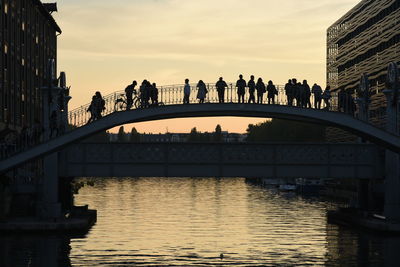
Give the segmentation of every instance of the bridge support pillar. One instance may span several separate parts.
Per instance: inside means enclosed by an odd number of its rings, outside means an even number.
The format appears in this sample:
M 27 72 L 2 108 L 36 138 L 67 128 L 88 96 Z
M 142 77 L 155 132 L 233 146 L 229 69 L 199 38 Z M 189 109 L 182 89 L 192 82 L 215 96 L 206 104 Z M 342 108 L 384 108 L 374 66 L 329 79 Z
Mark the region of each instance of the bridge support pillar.
M 44 168 L 43 181 L 41 191 L 41 202 L 39 202 L 39 216 L 43 218 L 52 219 L 59 218 L 61 215 L 61 204 L 59 203 L 58 180 L 58 154 L 54 153 L 44 158 Z
M 388 220 L 393 220 L 400 221 L 400 196 L 399 192 L 400 188 L 400 161 L 399 154 L 389 150 L 386 150 L 385 177 L 385 199 L 384 214 Z M 387 131 L 395 135 L 399 135 L 399 129 L 398 116 L 400 115 L 398 111 L 399 103 L 398 105 L 397 93 L 393 92 L 396 90 L 390 90 L 388 89 L 384 91 L 387 98 L 387 123 L 386 125 Z

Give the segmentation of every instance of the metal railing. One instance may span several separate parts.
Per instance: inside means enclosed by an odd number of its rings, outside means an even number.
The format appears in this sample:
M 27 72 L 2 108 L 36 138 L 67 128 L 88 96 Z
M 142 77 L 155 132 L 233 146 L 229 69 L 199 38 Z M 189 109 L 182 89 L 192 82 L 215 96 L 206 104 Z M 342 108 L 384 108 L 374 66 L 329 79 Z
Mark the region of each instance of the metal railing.
M 183 104 L 184 90 L 184 84 L 176 85 L 162 86 L 158 88 L 158 100 L 161 105 L 174 105 Z M 90 103 L 79 107 L 69 112 L 69 123 L 72 128 L 80 127 L 88 123 L 91 116 L 90 112 L 88 110 Z M 117 111 L 115 109 L 115 104 L 118 98 L 125 96 L 125 91 L 117 91 L 103 97 L 105 104 L 105 108 L 102 113 L 102 116 L 106 116 Z M 224 103 L 238 103 L 238 98 L 237 89 L 234 83 L 227 83 L 228 87 L 225 91 Z M 208 83 L 206 86 L 208 92 L 205 99 L 205 103 L 219 103 L 218 94 L 215 84 Z M 287 105 L 288 103 L 286 94 L 283 85 L 275 85 L 278 93 L 275 97 L 275 105 Z M 190 84 L 191 88 L 191 92 L 189 100 L 190 104 L 200 103 L 197 97 L 198 90 L 196 87 L 197 84 Z M 332 111 L 336 110 L 337 104 L 337 95 L 332 92 L 332 97 L 330 100 L 330 110 Z M 248 103 L 250 94 L 247 88 L 245 95 L 245 103 Z M 263 104 L 268 103 L 267 94 L 269 93 L 264 93 L 263 100 Z M 314 107 L 314 97 L 312 94 L 310 100 L 312 107 Z M 323 100 L 321 106 L 322 110 L 326 106 Z M 255 92 L 256 103 L 257 101 L 257 92 Z M 297 106 L 296 101 L 294 101 L 294 105 Z

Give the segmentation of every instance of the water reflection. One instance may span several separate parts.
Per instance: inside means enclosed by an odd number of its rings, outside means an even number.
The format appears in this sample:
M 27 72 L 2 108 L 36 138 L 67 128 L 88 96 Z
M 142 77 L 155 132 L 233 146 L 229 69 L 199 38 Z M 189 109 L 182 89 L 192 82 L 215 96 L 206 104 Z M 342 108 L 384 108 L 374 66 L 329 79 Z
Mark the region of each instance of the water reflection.
M 70 237 L 53 235 L 4 235 L 0 237 L 0 266 L 9 267 L 42 266 L 62 267 L 67 266 L 71 266 L 70 256 Z
M 99 211 L 97 223 L 86 237 L 75 238 L 38 236 L 34 237 L 0 237 L 0 266 L 97 266 L 101 265 L 114 266 L 151 266 L 170 265 L 179 266 L 191 265 L 283 266 L 396 266 L 398 257 L 396 253 L 400 243 L 400 237 L 385 237 L 356 231 L 327 224 L 326 216 L 327 204 L 317 200 L 306 200 L 294 195 L 284 195 L 244 183 L 244 179 L 155 179 L 106 179 L 97 181 L 94 187 L 83 188 L 77 198 L 77 204 L 88 204 Z M 220 258 L 222 252 L 224 257 Z

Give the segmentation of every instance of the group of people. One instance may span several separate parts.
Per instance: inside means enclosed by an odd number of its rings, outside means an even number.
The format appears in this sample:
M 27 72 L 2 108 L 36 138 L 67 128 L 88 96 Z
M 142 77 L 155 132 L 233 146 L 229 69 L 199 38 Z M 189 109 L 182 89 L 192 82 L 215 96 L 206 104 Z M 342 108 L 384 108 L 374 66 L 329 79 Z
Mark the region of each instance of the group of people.
M 157 106 L 159 102 L 158 99 L 158 89 L 156 83 L 152 83 L 146 80 L 144 80 L 139 88 L 140 95 L 139 93 L 140 101 L 140 107 L 145 108 L 151 106 L 149 105 L 156 106 Z M 128 85 L 125 89 L 126 96 L 127 100 L 127 107 L 128 111 L 132 107 L 133 103 L 133 95 L 138 93 L 137 92 L 135 88 L 137 86 L 137 82 L 133 80 L 132 84 Z
M 311 97 L 314 94 L 314 102 L 313 104 L 315 109 L 321 109 L 322 100 L 325 104 L 325 109 L 330 109 L 330 104 L 331 94 L 329 85 L 324 90 L 316 83 L 310 88 L 306 79 L 301 84 L 297 79 L 293 78 L 288 80 L 284 88 L 287 99 L 287 105 L 308 108 L 312 108 Z M 263 104 L 265 93 L 267 96 L 267 104 L 275 104 L 278 93 L 277 88 L 270 79 L 266 85 L 261 77 L 255 80 L 254 74 L 250 76 L 250 80 L 247 82 L 243 79 L 243 75 L 240 74 L 235 86 L 237 90 L 238 103 L 252 103 Z M 138 95 L 140 102 L 139 107 L 144 108 L 160 105 L 158 99 L 159 93 L 156 83 L 152 83 L 144 79 L 139 88 L 139 92 L 135 89 L 138 84 L 135 80 L 125 88 L 125 92 L 127 105 L 127 110 L 131 109 L 134 103 L 134 95 Z M 91 116 L 88 122 L 89 123 L 102 117 L 101 113 L 105 108 L 105 102 L 100 92 L 96 92 L 87 111 L 90 112 Z M 350 104 L 354 100 L 350 94 L 343 92 L 339 99 L 339 110 L 354 113 L 355 105 Z M 225 95 L 228 85 L 221 76 L 215 85 L 218 96 L 219 103 L 225 103 Z M 208 86 L 200 79 L 196 86 L 197 90 L 197 98 L 200 103 L 204 103 L 208 93 Z M 185 79 L 183 102 L 185 104 L 189 104 L 192 90 L 189 79 Z M 246 101 L 245 97 L 247 90 L 249 97 Z
M 268 103 L 275 104 L 275 96 L 278 92 L 275 86 L 271 80 L 266 87 L 261 77 L 255 83 L 255 78 L 252 74 L 248 83 L 243 79 L 243 75 L 239 75 L 239 79 L 236 84 L 238 99 L 238 103 L 245 103 L 246 88 L 250 89 L 249 90 L 249 96 L 248 103 L 256 103 L 255 94 L 257 90 L 257 103 L 262 104 L 263 100 L 263 96 L 267 91 Z M 216 81 L 215 87 L 217 91 L 219 103 L 225 103 L 225 92 L 228 87 L 228 85 L 221 76 L 217 82 Z M 201 80 L 197 83 L 196 87 L 198 90 L 197 95 L 197 99 L 199 99 L 199 103 L 204 103 L 208 90 L 206 84 Z M 189 83 L 189 79 L 185 79 L 183 104 L 189 104 L 190 95 L 192 89 Z
M 99 91 L 98 90 L 92 98 L 92 100 L 87 110 L 87 112 L 90 112 L 90 117 L 87 123 L 89 123 L 99 119 L 102 118 L 102 114 L 101 114 L 105 108 L 105 101 Z
M 354 115 L 356 110 L 356 105 L 355 100 L 353 96 L 352 91 L 343 89 L 338 92 L 338 111 L 343 112 Z
M 289 79 L 285 86 L 285 92 L 287 99 L 287 104 L 290 106 L 296 105 L 298 107 L 308 108 L 312 108 L 311 99 L 311 95 L 314 95 L 314 109 L 321 109 L 321 104 L 323 99 L 325 104 L 325 108 L 328 109 L 330 108 L 330 104 L 331 94 L 329 85 L 323 92 L 322 87 L 315 83 L 311 89 L 306 79 L 301 83 L 296 81 L 298 80 L 294 78 L 293 79 Z
M 303 83 L 297 82 L 297 79 L 290 79 L 285 86 L 285 93 L 287 97 L 287 104 L 291 106 L 295 105 L 299 107 L 310 108 L 312 107 L 311 100 L 311 95 L 314 94 L 314 108 L 321 109 L 322 100 L 324 100 L 326 110 L 330 108 L 330 104 L 331 94 L 329 85 L 323 92 L 322 87 L 317 84 L 314 84 L 311 89 L 306 79 Z M 237 89 L 238 103 L 245 103 L 246 90 L 248 90 L 249 97 L 246 103 L 252 103 L 263 104 L 264 94 L 267 94 L 267 104 L 275 104 L 278 91 L 271 79 L 266 85 L 262 78 L 258 78 L 256 82 L 254 75 L 250 75 L 250 79 L 247 83 L 243 78 L 243 75 L 239 75 L 239 81 L 238 79 L 235 86 Z M 228 85 L 221 76 L 215 85 L 218 95 L 218 99 L 219 103 L 225 103 L 225 92 L 228 87 Z M 201 79 L 196 86 L 198 90 L 197 99 L 199 99 L 199 103 L 204 103 L 204 100 L 208 92 L 207 87 Z M 191 87 L 189 83 L 189 79 L 185 79 L 183 104 L 188 104 L 190 99 Z M 257 94 L 257 101 L 256 98 L 256 92 Z

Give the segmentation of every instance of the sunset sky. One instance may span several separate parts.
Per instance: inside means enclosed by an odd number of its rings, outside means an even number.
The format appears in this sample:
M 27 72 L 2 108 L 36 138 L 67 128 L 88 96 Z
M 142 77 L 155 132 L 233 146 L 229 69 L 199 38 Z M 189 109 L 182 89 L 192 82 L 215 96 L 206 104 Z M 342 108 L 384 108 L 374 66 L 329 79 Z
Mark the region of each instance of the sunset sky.
M 207 82 L 216 82 L 219 76 L 223 76 L 226 81 L 236 81 L 238 74 L 243 73 L 246 79 L 252 74 L 272 80 L 277 84 L 284 84 L 288 78 L 295 77 L 325 85 L 326 29 L 360 1 L 358 0 L 247 0 L 62 0 L 58 0 L 59 13 L 52 13 L 64 32 L 58 38 L 58 70 L 67 72 L 68 84 L 72 86 L 70 108 L 74 108 L 89 102 L 94 92 L 98 90 L 105 95 L 124 88 L 135 79 L 139 81 L 147 79 L 160 85 L 179 84 L 186 78 L 196 81 L 201 79 Z M 223 129 L 235 132 L 244 132 L 248 124 L 263 121 L 263 119 L 233 118 L 206 118 L 204 119 L 185 119 L 143 123 L 134 126 L 141 132 L 163 132 L 167 129 L 172 132 L 187 132 L 195 126 L 202 131 L 212 131 L 217 123 L 221 124 Z

